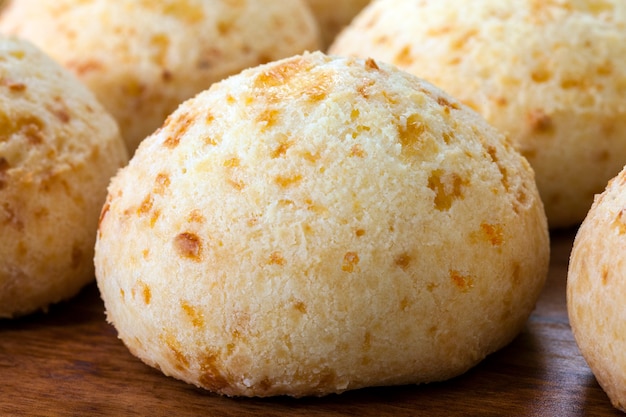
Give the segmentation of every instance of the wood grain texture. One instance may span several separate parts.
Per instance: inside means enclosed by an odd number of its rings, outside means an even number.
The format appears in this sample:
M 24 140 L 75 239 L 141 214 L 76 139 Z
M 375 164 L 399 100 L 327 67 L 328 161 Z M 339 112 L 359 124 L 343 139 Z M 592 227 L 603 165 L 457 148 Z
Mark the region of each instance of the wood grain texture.
M 216 396 L 179 381 L 164 376 L 132 356 L 117 338 L 115 330 L 105 322 L 102 303 L 95 285 L 90 285 L 75 299 L 53 307 L 47 314 L 38 314 L 21 319 L 0 321 L 0 416 L 176 416 L 199 415 L 222 416 L 414 416 L 616 416 L 623 415 L 613 408 L 578 351 L 568 323 L 565 299 L 567 264 L 575 231 L 552 234 L 552 258 L 549 279 L 535 311 L 521 334 L 508 346 L 488 358 L 464 375 L 443 383 L 424 385 L 364 389 L 321 398 L 232 399 Z

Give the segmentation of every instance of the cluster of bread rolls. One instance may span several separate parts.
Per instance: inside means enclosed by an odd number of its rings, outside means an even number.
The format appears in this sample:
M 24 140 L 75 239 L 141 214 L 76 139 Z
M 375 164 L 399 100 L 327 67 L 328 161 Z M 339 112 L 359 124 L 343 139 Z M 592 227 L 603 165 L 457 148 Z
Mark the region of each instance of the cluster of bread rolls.
M 577 343 L 616 406 L 622 408 L 626 397 L 622 357 L 612 344 L 621 328 L 620 281 L 624 173 L 614 180 L 590 210 L 591 200 L 626 163 L 626 73 L 622 59 L 626 50 L 626 5 L 618 0 L 496 1 L 420 0 L 186 0 L 144 1 L 14 0 L 0 5 L 0 317 L 21 316 L 72 296 L 95 275 L 109 319 L 132 354 L 169 375 L 217 393 L 234 396 L 323 395 L 369 386 L 441 381 L 460 374 L 515 338 L 532 312 L 548 273 L 550 228 L 575 227 L 587 216 L 575 243 L 568 281 L 568 306 Z
M 119 168 L 125 165 L 140 141 L 155 130 L 178 104 L 218 80 L 247 67 L 320 47 L 319 30 L 315 17 L 304 1 L 173 1 L 152 2 L 122 1 L 22 1 L 2 2 L 0 66 L 0 229 L 0 317 L 12 317 L 27 314 L 69 297 L 94 278 L 93 254 L 98 218 L 110 179 Z M 119 149 L 122 139 L 126 149 Z

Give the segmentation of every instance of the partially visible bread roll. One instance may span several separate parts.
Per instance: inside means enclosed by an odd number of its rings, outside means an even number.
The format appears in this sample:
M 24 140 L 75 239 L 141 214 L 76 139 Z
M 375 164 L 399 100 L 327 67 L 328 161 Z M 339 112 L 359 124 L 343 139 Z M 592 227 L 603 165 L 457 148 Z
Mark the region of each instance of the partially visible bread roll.
M 622 411 L 626 411 L 626 302 L 626 237 L 626 168 L 611 180 L 603 193 L 598 196 L 578 232 L 572 250 L 568 274 L 567 289 L 567 301 L 569 320 L 577 343 L 583 356 L 589 365 L 601 387 L 605 390 L 614 406 Z
M 158 131 L 143 142 L 129 164 L 112 181 L 100 224 L 95 258 L 97 279 L 110 321 L 132 353 L 167 374 L 218 393 L 237 396 L 322 395 L 368 386 L 416 383 L 443 380 L 463 373 L 517 336 L 533 308 L 548 272 L 549 242 L 546 220 L 530 166 L 508 141 L 474 112 L 435 87 L 396 68 L 369 60 L 341 59 L 314 52 L 247 70 L 218 84 L 181 105 Z
M 323 48 L 327 48 L 334 40 L 338 33 L 368 4 L 372 0 L 307 0 L 318 22 L 322 39 L 322 44 Z
M 0 31 L 29 39 L 78 76 L 92 91 L 117 120 L 129 150 L 133 152 L 140 141 L 153 132 L 180 103 L 219 80 L 242 69 L 320 47 L 317 23 L 304 0 L 174 0 L 152 1 L 122 0 L 96 0 L 87 2 L 79 0 L 21 0 L 11 2 L 0 18 Z
M 544 203 L 550 227 L 561 228 L 578 225 L 589 210 L 595 194 L 601 192 L 609 179 L 617 174 L 626 161 L 626 15 L 626 2 L 619 0 L 592 1 L 588 0 L 524 1 L 474 0 L 469 8 L 466 0 L 417 1 L 413 0 L 373 1 L 331 45 L 330 53 L 373 58 L 388 62 L 428 80 L 477 110 L 491 123 L 501 130 L 509 133 L 514 143 L 534 168 L 538 187 Z
M 0 37 L 0 318 L 19 316 L 47 308 L 50 304 L 69 298 L 94 279 L 93 253 L 99 214 L 106 196 L 106 188 L 112 175 L 127 162 L 127 153 L 115 121 L 77 79 L 42 52 L 26 41 Z

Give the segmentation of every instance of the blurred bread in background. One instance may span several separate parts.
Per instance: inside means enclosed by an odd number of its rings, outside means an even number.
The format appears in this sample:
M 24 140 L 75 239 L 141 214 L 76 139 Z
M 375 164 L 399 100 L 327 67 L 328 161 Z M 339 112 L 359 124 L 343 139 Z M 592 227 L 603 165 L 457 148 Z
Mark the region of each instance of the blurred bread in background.
M 379 0 L 366 7 L 345 31 L 340 34 L 329 50 L 334 54 L 369 57 L 388 62 L 428 80 L 478 111 L 494 126 L 507 134 L 532 165 L 551 228 L 576 226 L 584 219 L 596 193 L 602 192 L 607 181 L 618 173 L 626 162 L 626 2 L 619 0 L 592 1 L 588 0 L 528 1 L 475 0 L 470 5 L 464 0 L 418 1 L 414 0 Z
M 104 201 L 109 180 L 127 161 L 127 152 L 115 121 L 100 104 L 91 92 L 71 74 L 27 41 L 1 37 L 0 43 L 0 318 L 19 316 L 47 308 L 50 304 L 69 298 L 94 279 L 93 257 L 99 213 Z
M 214 82 L 245 68 L 320 47 L 317 22 L 303 0 L 183 0 L 144 1 L 128 0 L 96 0 L 87 2 L 79 0 L 21 0 L 10 2 L 0 17 L 0 32 L 19 36 L 31 41 L 79 77 L 92 91 L 118 122 L 129 151 L 133 152 L 140 141 L 160 126 L 166 117 L 184 100 L 207 88 Z
M 322 45 L 323 49 L 327 48 L 333 41 L 337 35 L 371 0 L 306 0 L 313 12 L 319 24 L 321 39 L 322 37 Z

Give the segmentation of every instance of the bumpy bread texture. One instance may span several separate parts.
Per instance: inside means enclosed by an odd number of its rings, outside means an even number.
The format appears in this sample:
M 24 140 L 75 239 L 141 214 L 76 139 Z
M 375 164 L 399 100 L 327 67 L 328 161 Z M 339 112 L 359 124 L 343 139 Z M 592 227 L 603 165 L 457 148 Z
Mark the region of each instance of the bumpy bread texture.
M 626 254 L 624 250 L 626 243 L 626 170 L 622 170 L 615 178 L 610 181 L 604 193 L 598 196 L 578 232 L 573 247 L 568 274 L 567 297 L 569 320 L 578 346 L 601 386 L 607 393 L 613 405 L 621 410 L 626 411 L 626 329 Z
M 0 31 L 29 39 L 76 74 L 95 94 L 116 119 L 130 151 L 134 151 L 139 142 L 161 125 L 166 117 L 184 100 L 209 87 L 213 82 L 251 66 L 319 48 L 319 35 L 316 20 L 303 0 L 174 0 L 152 1 L 122 0 L 21 0 L 12 2 L 0 18 Z
M 469 8 L 465 0 L 420 1 L 416 0 L 387 0 L 374 2 L 359 15 L 330 48 L 331 53 L 375 58 L 389 62 L 428 80 L 477 110 L 492 124 L 511 135 L 512 140 L 534 168 L 539 190 L 544 203 L 550 227 L 557 228 L 579 224 L 584 218 L 596 194 L 603 190 L 608 180 L 619 172 L 626 159 L 626 60 L 626 2 L 619 0 L 592 1 L 588 0 L 524 1 L 475 0 Z
M 371 0 L 306 0 L 311 8 L 318 22 L 322 40 L 323 48 L 328 47 L 334 40 L 336 36 Z
M 290 396 L 323 395 L 366 386 L 429 382 L 459 375 L 516 336 L 533 308 L 547 272 L 549 246 L 546 219 L 529 164 L 511 145 L 476 113 L 439 90 L 409 74 L 375 62 L 327 57 L 320 52 L 298 56 L 248 70 L 219 83 L 180 106 L 159 131 L 144 141 L 128 166 L 113 179 L 102 215 L 96 247 L 96 275 L 109 318 L 130 350 L 145 362 L 174 377 L 225 395 L 264 396 L 285 394 Z
M 94 279 L 93 252 L 100 209 L 105 201 L 107 184 L 117 169 L 127 162 L 126 150 L 115 121 L 76 78 L 31 44 L 21 40 L 2 38 L 0 42 L 0 317 L 11 317 L 26 314 L 72 296 L 83 286 Z

